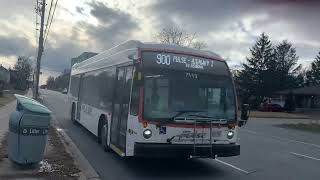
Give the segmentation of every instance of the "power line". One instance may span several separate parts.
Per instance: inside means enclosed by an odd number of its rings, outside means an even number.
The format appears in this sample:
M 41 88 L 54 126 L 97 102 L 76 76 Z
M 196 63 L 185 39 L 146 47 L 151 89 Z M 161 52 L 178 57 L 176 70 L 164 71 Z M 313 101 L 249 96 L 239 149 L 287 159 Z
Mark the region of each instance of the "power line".
M 35 33 L 35 37 L 36 39 L 35 38 L 36 44 L 37 46 L 38 41 L 37 43 L 38 37 L 38 32 L 37 34 L 38 30 L 38 15 L 36 12 L 36 16 L 35 20 L 36 20 L 35 24 L 35 28 L 36 32 Z M 37 12 L 38 3 L 39 5 L 39 0 L 36 0 L 35 9 Z M 37 49 L 36 47 L 36 52 L 35 53 L 37 54 L 38 47 Z
M 49 11 L 46 23 L 45 33 L 45 35 L 48 29 L 49 18 L 50 18 L 52 6 L 53 4 L 53 0 L 51 0 L 50 8 Z
M 54 17 L 55 12 L 58 1 L 59 0 L 56 0 L 56 1 L 53 11 L 52 15 L 48 29 L 48 31 L 47 31 L 45 36 L 44 45 L 45 45 L 49 32 L 51 27 L 52 21 Z
M 50 19 L 52 4 L 53 6 L 53 0 L 51 0 L 50 10 L 48 11 L 50 11 L 48 16 L 46 26 L 44 38 L 44 45 L 46 42 L 46 40 L 51 27 L 52 20 L 54 15 L 55 8 L 58 0 L 56 0 L 54 10 Z

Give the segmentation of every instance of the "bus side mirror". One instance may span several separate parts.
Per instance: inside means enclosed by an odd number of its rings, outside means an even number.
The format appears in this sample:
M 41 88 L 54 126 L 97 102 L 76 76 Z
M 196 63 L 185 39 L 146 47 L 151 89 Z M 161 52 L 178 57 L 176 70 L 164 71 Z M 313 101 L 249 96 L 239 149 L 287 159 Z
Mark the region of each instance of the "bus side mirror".
M 239 126 L 240 127 L 246 124 L 249 117 L 249 104 L 244 104 L 241 106 L 241 110 L 240 119 L 241 119 L 238 124 Z
M 139 63 L 139 59 L 137 55 L 138 54 L 131 54 L 127 56 L 129 57 L 128 58 L 132 60 L 133 60 L 133 64 L 138 64 Z

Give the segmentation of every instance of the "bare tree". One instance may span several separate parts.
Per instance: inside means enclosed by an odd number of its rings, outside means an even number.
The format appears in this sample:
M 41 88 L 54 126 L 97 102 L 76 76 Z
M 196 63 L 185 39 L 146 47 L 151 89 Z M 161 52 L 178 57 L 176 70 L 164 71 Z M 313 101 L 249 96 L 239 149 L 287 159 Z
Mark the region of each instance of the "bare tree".
M 169 26 L 165 28 L 164 28 L 156 34 L 156 39 L 158 39 L 161 43 L 168 44 L 177 44 L 175 45 L 190 47 L 195 39 L 195 37 L 196 33 L 189 33 L 187 32 L 183 29 L 178 26 Z
M 55 78 L 53 76 L 49 76 L 46 82 L 47 88 L 50 89 L 55 89 Z
M 182 28 L 178 26 L 167 26 L 157 33 L 155 37 L 157 40 L 164 44 L 173 44 L 181 46 L 190 47 L 192 47 L 199 50 L 207 47 L 207 45 L 204 41 L 198 40 L 197 41 L 196 34 L 197 33 L 189 33 L 185 30 Z
M 14 85 L 16 89 L 25 90 L 28 88 L 28 82 L 32 73 L 32 68 L 31 61 L 30 57 L 24 56 L 19 56 L 17 61 L 14 67 L 14 69 L 17 73 L 17 78 Z
M 199 40 L 197 41 L 196 41 L 192 43 L 192 47 L 199 50 L 204 49 L 208 46 L 207 45 L 204 41 Z

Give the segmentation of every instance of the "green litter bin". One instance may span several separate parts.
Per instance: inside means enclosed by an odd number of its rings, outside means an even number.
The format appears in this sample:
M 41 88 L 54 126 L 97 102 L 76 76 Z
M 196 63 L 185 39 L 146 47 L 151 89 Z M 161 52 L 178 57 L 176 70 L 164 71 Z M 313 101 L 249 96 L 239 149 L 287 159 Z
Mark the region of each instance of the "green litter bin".
M 45 148 L 47 140 L 47 136 L 51 118 L 50 116 L 51 112 L 49 109 L 38 102 L 30 98 L 23 96 L 15 94 L 17 101 L 17 105 L 15 111 L 11 113 L 9 123 L 8 151 L 8 155 L 11 160 L 19 164 L 32 164 L 40 162 L 43 158 Z

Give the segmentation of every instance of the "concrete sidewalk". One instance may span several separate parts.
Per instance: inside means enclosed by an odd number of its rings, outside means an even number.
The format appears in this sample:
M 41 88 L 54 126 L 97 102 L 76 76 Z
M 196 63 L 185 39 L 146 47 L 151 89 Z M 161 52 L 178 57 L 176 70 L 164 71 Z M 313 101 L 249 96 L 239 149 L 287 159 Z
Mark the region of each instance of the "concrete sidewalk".
M 40 179 L 77 179 L 81 178 L 81 172 L 78 168 L 74 163 L 73 159 L 67 151 L 58 134 L 56 128 L 50 127 L 48 136 L 48 140 L 45 151 L 44 158 L 41 162 L 37 165 L 26 167 L 18 165 L 12 162 L 8 159 L 7 146 L 7 139 L 9 118 L 10 114 L 15 110 L 16 102 L 17 101 L 13 101 L 4 106 L 0 108 L 0 168 L 0 179 Z M 30 95 L 30 91 L 28 94 Z
M 0 108 L 0 142 L 1 142 L 3 137 L 6 133 L 8 131 L 9 121 L 10 113 L 14 111 L 16 107 L 16 100 L 14 100 L 1 107 Z M 30 89 L 25 96 L 31 97 L 32 96 L 32 92 Z
M 16 103 L 14 100 L 13 102 L 11 102 L 4 106 L 0 108 L 0 142 L 1 142 L 3 137 L 6 133 L 8 130 L 8 125 L 10 113 L 15 109 Z

